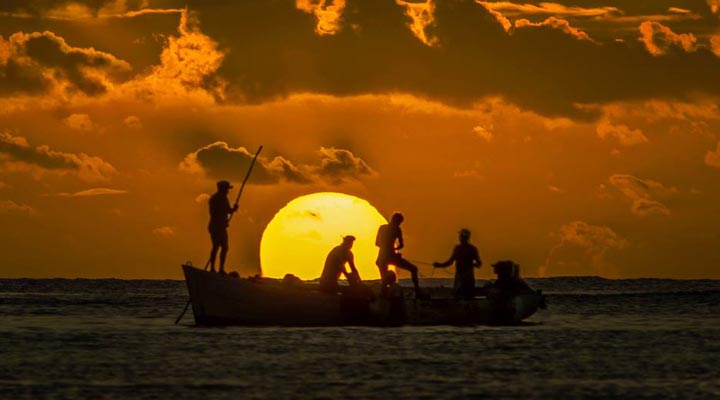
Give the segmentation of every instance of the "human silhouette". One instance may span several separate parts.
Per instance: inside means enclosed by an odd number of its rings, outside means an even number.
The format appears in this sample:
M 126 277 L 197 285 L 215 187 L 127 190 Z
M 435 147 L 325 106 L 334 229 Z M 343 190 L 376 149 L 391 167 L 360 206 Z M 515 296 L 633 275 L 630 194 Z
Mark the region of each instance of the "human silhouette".
M 520 277 L 520 266 L 516 263 L 510 260 L 503 260 L 492 264 L 493 269 L 497 277 L 493 287 L 497 288 L 509 293 L 516 293 L 524 291 L 531 290 L 530 286 Z
M 341 290 L 338 280 L 344 274 L 350 283 L 359 282 L 359 275 L 354 262 L 354 256 L 352 252 L 353 243 L 356 239 L 353 235 L 348 235 L 343 237 L 342 243 L 331 250 L 327 255 L 319 283 L 319 290 L 331 293 L 336 293 Z M 347 264 L 350 268 L 350 272 L 347 271 L 345 265 Z
M 460 243 L 456 245 L 449 259 L 444 262 L 437 262 L 433 263 L 433 267 L 447 267 L 454 263 L 456 268 L 454 284 L 454 293 L 455 297 L 468 299 L 474 297 L 475 291 L 475 282 L 474 269 L 479 268 L 482 264 L 477 248 L 468 242 L 472 233 L 466 229 L 462 229 L 459 233 L 459 239 Z
M 399 268 L 410 271 L 417 298 L 426 298 L 427 296 L 420 290 L 418 276 L 418 268 L 413 264 L 404 258 L 398 251 L 404 247 L 404 243 L 402 233 L 400 226 L 404 220 L 404 216 L 401 213 L 397 212 L 392 215 L 390 223 L 386 224 L 380 226 L 377 233 L 375 244 L 379 249 L 376 265 L 378 266 L 383 285 L 389 285 L 389 266 L 393 265 Z
M 208 227 L 212 243 L 212 248 L 209 261 L 211 271 L 215 273 L 215 263 L 218 250 L 220 250 L 220 258 L 219 273 L 226 274 L 224 269 L 228 248 L 228 237 L 227 228 L 229 225 L 229 217 L 238 209 L 238 205 L 231 206 L 227 196 L 230 190 L 233 186 L 226 180 L 217 181 L 217 192 L 210 197 L 209 202 L 210 221 Z

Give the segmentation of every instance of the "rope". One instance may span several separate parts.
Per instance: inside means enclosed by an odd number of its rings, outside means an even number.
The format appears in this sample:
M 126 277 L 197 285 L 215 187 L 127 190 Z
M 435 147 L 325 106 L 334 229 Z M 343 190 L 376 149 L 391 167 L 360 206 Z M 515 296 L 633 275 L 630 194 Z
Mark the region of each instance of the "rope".
M 450 277 L 454 277 L 454 274 L 447 269 L 446 268 L 442 268 L 434 267 L 434 263 L 425 261 L 409 259 L 406 259 L 406 260 L 416 264 L 427 265 L 433 265 L 432 274 L 428 277 L 427 275 L 423 274 L 418 270 L 418 275 L 422 278 L 433 278 L 435 270 L 437 269 L 441 269 L 446 275 Z

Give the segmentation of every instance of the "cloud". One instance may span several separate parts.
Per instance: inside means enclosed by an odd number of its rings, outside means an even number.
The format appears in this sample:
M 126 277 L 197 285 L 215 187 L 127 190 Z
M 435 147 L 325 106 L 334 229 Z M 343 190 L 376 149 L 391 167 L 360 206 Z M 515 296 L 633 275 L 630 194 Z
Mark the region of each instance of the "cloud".
M 21 32 L 14 33 L 6 40 L 0 36 L 0 89 L 0 94 L 29 93 L 39 93 L 56 87 L 66 93 L 78 92 L 91 96 L 107 92 L 114 84 L 129 80 L 132 66 L 110 54 L 90 48 L 73 47 L 67 44 L 64 39 L 49 31 L 26 34 Z
M 132 115 L 134 116 L 130 116 L 126 117 L 123 121 L 123 124 L 129 128 L 134 130 L 138 130 L 142 129 L 143 126 L 141 121 L 139 117 Z
M 172 237 L 176 235 L 175 229 L 172 227 L 167 226 L 164 226 L 153 229 L 151 232 L 154 236 L 162 238 L 168 238 Z
M 307 13 L 315 16 L 317 20 L 315 31 L 319 36 L 332 35 L 338 32 L 341 28 L 341 24 L 342 14 L 346 4 L 345 0 L 296 0 L 296 8 Z
M 195 197 L 195 202 L 199 204 L 206 204 L 208 201 L 210 197 L 210 195 L 206 193 L 202 193 Z
M 86 103 L 88 96 L 106 101 L 117 100 L 123 101 L 130 100 L 183 103 L 189 102 L 211 104 L 224 98 L 227 84 L 217 73 L 226 54 L 215 41 L 201 32 L 195 13 L 183 9 L 179 11 L 179 21 L 177 34 L 167 36 L 160 57 L 160 62 L 136 75 L 129 64 L 113 55 L 90 48 L 72 47 L 63 38 L 52 32 L 15 33 L 6 40 L 0 35 L 0 113 L 15 109 L 19 110 L 41 107 L 54 107 L 71 103 Z
M 366 162 L 348 150 L 329 147 L 321 147 L 318 153 L 322 156 L 318 165 L 297 165 L 282 156 L 277 156 L 271 159 L 261 156 L 257 160 L 248 183 L 259 184 L 277 184 L 283 182 L 307 184 L 317 181 L 323 181 L 332 184 L 339 184 L 353 180 L 358 180 L 366 176 L 372 176 L 376 173 L 368 166 Z M 179 165 L 180 170 L 187 173 L 201 174 L 212 179 L 232 179 L 240 182 L 244 177 L 254 156 L 245 147 L 233 148 L 224 142 L 215 142 L 187 155 Z
M 628 198 L 632 200 L 632 212 L 637 215 L 645 217 L 651 215 L 670 215 L 670 210 L 662 203 L 654 199 L 655 196 L 666 196 L 677 192 L 677 188 L 667 187 L 660 183 L 652 180 L 644 180 L 631 175 L 621 174 L 616 174 L 609 177 L 609 182 Z
M 63 197 L 88 197 L 99 196 L 116 195 L 125 194 L 129 191 L 124 190 L 104 188 L 94 188 L 72 193 L 58 193 L 54 196 Z
M 567 20 L 559 18 L 552 16 L 554 17 L 549 17 L 542 22 L 534 23 L 526 19 L 519 19 L 515 21 L 515 28 L 532 27 L 548 27 L 559 30 L 579 40 L 584 40 L 592 42 L 596 42 L 589 37 L 587 33 L 583 31 L 571 26 Z
M 716 168 L 720 168 L 720 142 L 718 142 L 717 147 L 715 151 L 708 151 L 705 157 L 705 164 L 708 166 Z
M 89 115 L 87 114 L 72 114 L 63 120 L 64 124 L 72 129 L 80 131 L 87 132 L 94 130 L 94 125 Z
M 557 242 L 550 250 L 544 264 L 539 269 L 539 275 L 542 277 L 547 276 L 548 271 L 553 265 L 554 258 L 561 249 L 568 248 L 575 248 L 583 250 L 583 255 L 590 260 L 595 273 L 600 274 L 609 274 L 614 268 L 605 259 L 608 251 L 613 250 L 621 250 L 627 247 L 629 243 L 610 228 L 606 226 L 598 225 L 594 225 L 581 221 L 573 221 L 560 227 L 559 232 L 555 235 L 559 238 Z
M 432 24 L 423 29 L 427 40 L 437 38 L 438 46 L 418 46 L 418 37 L 406 25 L 418 26 L 407 14 L 407 7 L 388 1 L 368 0 L 348 3 L 342 18 L 342 26 L 357 27 L 322 37 L 314 33 L 306 14 L 290 12 L 282 2 L 235 2 L 212 7 L 203 2 L 194 3 L 193 8 L 203 23 L 203 31 L 219 43 L 219 48 L 229 49 L 217 73 L 227 82 L 226 101 L 257 104 L 303 93 L 316 93 L 335 96 L 400 93 L 441 102 L 459 108 L 467 108 L 488 98 L 501 98 L 522 108 L 550 116 L 589 120 L 597 118 L 598 114 L 579 106 L 632 99 L 662 98 L 685 99 L 691 93 L 720 94 L 720 83 L 709 73 L 720 68 L 720 61 L 703 48 L 693 53 L 669 52 L 661 61 L 649 56 L 644 46 L 637 46 L 631 41 L 605 43 L 601 46 L 581 38 L 594 36 L 591 32 L 562 22 L 561 17 L 553 14 L 537 14 L 552 16 L 543 29 L 515 29 L 510 36 L 496 21 L 496 17 L 483 5 L 467 0 L 433 2 Z M 682 80 L 666 80 L 659 86 L 657 77 L 684 76 Z M 237 15 L 243 15 L 244 24 L 237 24 Z M 590 14 L 608 14 L 611 10 L 595 11 Z M 284 29 L 265 29 L 269 26 L 282 26 Z M 381 69 L 376 60 L 383 60 Z M 599 71 L 597 65 L 607 66 Z
M 405 8 L 405 13 L 411 20 L 408 26 L 414 35 L 424 44 L 431 47 L 439 44 L 438 38 L 427 33 L 426 29 L 434 25 L 434 20 L 435 0 L 426 0 L 423 2 L 415 2 L 400 0 L 395 0 L 396 4 Z
M 189 173 L 199 173 L 213 179 L 231 179 L 237 181 L 242 181 L 252 161 L 254 154 L 243 147 L 233 148 L 224 142 L 215 142 L 187 155 L 179 166 L 180 170 Z M 259 157 L 254 167 L 249 183 L 260 184 L 275 184 L 283 181 L 299 183 L 306 183 L 310 180 L 293 164 L 282 156 L 277 156 L 271 160 L 264 157 Z
M 29 205 L 25 204 L 19 204 L 11 200 L 0 200 L 0 215 L 5 214 L 37 215 L 37 211 Z
M 697 38 L 691 33 L 678 34 L 674 32 L 668 27 L 658 22 L 652 21 L 645 21 L 640 24 L 639 29 L 641 36 L 640 40 L 645 46 L 648 52 L 654 56 L 659 56 L 665 54 L 674 47 L 678 47 L 687 52 L 695 52 L 697 49 Z
M 61 174 L 74 174 L 84 181 L 92 182 L 97 181 L 106 181 L 117 172 L 113 166 L 98 157 L 90 156 L 84 153 L 66 153 L 52 150 L 46 145 L 32 147 L 24 137 L 15 136 L 3 131 L 0 135 L 0 169 L 7 171 L 28 171 L 41 174 L 50 172 Z
M 490 129 L 493 129 L 491 128 L 487 128 L 481 125 L 478 125 L 473 128 L 473 132 L 479 137 L 483 139 L 488 142 L 490 142 L 494 139 L 494 135 Z
M 607 117 L 601 119 L 596 126 L 596 132 L 600 138 L 604 139 L 615 138 L 622 146 L 631 146 L 649 142 L 647 137 L 643 133 L 641 129 L 632 129 L 623 124 L 613 124 Z
M 202 33 L 198 19 L 194 13 L 184 10 L 181 14 L 178 29 L 178 34 L 169 36 L 160 56 L 160 64 L 152 67 L 149 74 L 137 77 L 118 88 L 116 95 L 123 96 L 128 94 L 138 98 L 152 100 L 166 99 L 181 101 L 189 96 L 194 96 L 211 102 L 225 98 L 226 81 L 218 77 L 216 73 L 222 64 L 227 51 L 219 49 L 218 43 L 208 36 Z M 208 94 L 213 97 L 205 99 Z
M 720 12 L 720 0 L 707 0 L 708 8 L 709 6 L 710 10 L 713 14 L 719 14 Z
M 677 7 L 669 7 L 667 11 L 670 13 L 679 14 L 689 14 L 693 12 L 690 10 Z
M 15 18 L 38 18 L 62 21 L 78 21 L 94 19 L 132 18 L 144 15 L 155 14 L 171 14 L 180 13 L 184 9 L 170 8 L 148 8 L 148 0 L 59 0 L 50 2 L 37 0 L 23 0 L 18 2 L 10 1 L 0 5 L 0 15 Z
M 567 6 L 562 4 L 549 2 L 542 2 L 538 4 L 522 4 L 505 1 L 478 1 L 476 2 L 490 10 L 502 13 L 508 16 L 535 15 L 542 14 L 555 16 L 578 17 L 589 17 L 598 18 L 622 15 L 622 11 L 618 8 L 609 6 L 603 7 L 586 8 L 573 6 Z
M 633 42 L 595 44 L 584 38 L 595 38 L 595 32 L 579 28 L 562 18 L 577 14 L 584 21 L 594 21 L 598 14 L 614 15 L 612 10 L 563 8 L 554 3 L 537 4 L 541 12 L 526 15 L 547 15 L 551 17 L 540 22 L 518 22 L 524 29 L 513 29 L 512 36 L 506 33 L 513 25 L 505 18 L 506 28 L 498 26 L 496 11 L 502 7 L 466 0 L 413 3 L 411 9 L 422 3 L 428 10 L 418 13 L 420 21 L 431 21 L 422 30 L 428 43 L 437 38 L 438 46 L 418 46 L 418 38 L 406 25 L 420 26 L 407 13 L 408 7 L 389 1 L 368 0 L 348 3 L 337 24 L 352 28 L 321 36 L 315 33 L 315 17 L 297 9 L 298 3 L 268 2 L 192 3 L 193 11 L 181 11 L 178 33 L 168 37 L 159 64 L 133 76 L 111 77 L 99 68 L 81 68 L 87 81 L 82 91 L 76 88 L 78 82 L 68 83 L 44 69 L 39 70 L 19 65 L 26 60 L 15 57 L 0 65 L 7 79 L 0 78 L 0 91 L 13 94 L 38 95 L 59 87 L 61 94 L 55 104 L 64 104 L 62 96 L 73 98 L 72 93 L 93 93 L 93 86 L 110 99 L 136 98 L 153 102 L 196 103 L 261 103 L 303 93 L 315 93 L 336 96 L 396 93 L 424 98 L 457 108 L 467 109 L 489 98 L 498 98 L 546 116 L 591 120 L 600 116 L 596 111 L 582 106 L 634 99 L 664 98 L 679 101 L 696 93 L 712 95 L 720 94 L 720 83 L 710 73 L 720 67 L 720 59 L 710 56 L 709 46 L 696 45 L 693 53 L 667 51 L 660 61 L 648 55 L 645 47 L 634 46 Z M 664 33 L 652 33 L 650 43 L 663 51 Z M 337 2 L 312 0 L 306 3 L 320 9 L 337 6 Z M 33 101 L 23 100 L 26 108 L 51 101 L 48 95 Z M 2 101 L 0 113 L 18 106 L 15 102 Z M 684 79 L 668 79 L 659 86 L 657 77 L 680 76 Z M 106 1 L 99 7 L 90 5 L 94 12 L 110 3 Z M 383 59 L 383 68 L 378 68 L 377 59 Z M 549 14 L 550 10 L 560 10 L 560 14 Z M 600 72 L 596 65 L 608 65 Z M 137 9 L 140 5 L 134 4 L 127 9 Z M 279 25 L 284 29 L 267 29 Z
M 339 184 L 349 180 L 357 180 L 365 176 L 371 176 L 376 173 L 369 167 L 365 161 L 358 157 L 348 150 L 342 149 L 321 147 L 319 151 L 322 158 L 319 167 L 315 171 L 318 176 L 334 184 Z
M 710 42 L 711 50 L 717 57 L 720 57 L 720 35 L 714 35 L 710 38 Z

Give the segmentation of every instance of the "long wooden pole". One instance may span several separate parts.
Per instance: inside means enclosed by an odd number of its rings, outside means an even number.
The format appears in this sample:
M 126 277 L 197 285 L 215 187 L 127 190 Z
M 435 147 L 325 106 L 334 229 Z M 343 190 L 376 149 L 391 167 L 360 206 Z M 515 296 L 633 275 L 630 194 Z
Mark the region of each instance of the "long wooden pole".
M 255 154 L 248 170 L 240 188 L 234 204 L 237 206 L 244 188 L 249 178 L 253 168 L 259 155 L 263 148 L 262 144 Z M 178 324 L 186 312 L 191 302 L 190 298 L 186 304 L 186 305 L 181 313 L 175 321 L 175 324 Z M 206 271 L 210 264 L 210 258 L 205 265 L 204 269 Z M 232 218 L 234 211 L 233 212 L 228 219 L 228 224 Z
M 262 144 L 256 152 L 252 161 L 245 177 L 240 188 L 234 204 L 236 206 L 238 205 L 241 195 L 248 180 L 258 157 L 263 148 Z M 229 216 L 228 222 L 233 218 L 234 212 Z

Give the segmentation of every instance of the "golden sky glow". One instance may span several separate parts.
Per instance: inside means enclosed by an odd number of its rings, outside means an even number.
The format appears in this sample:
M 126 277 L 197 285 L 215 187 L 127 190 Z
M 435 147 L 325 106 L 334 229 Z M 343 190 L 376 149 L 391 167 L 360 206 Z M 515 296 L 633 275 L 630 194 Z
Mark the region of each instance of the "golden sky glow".
M 291 273 L 303 279 L 314 279 L 319 277 L 328 252 L 342 241 L 342 236 L 351 235 L 356 237 L 353 249 L 356 266 L 362 279 L 379 279 L 379 273 L 375 263 L 377 249 L 374 244 L 378 227 L 387 222 L 374 207 L 366 201 L 356 197 L 339 193 L 323 192 L 306 195 L 292 200 L 277 213 L 270 222 L 263 233 L 260 248 L 262 275 L 281 279 L 286 273 Z
M 468 227 L 484 260 L 514 259 L 528 276 L 589 275 L 632 277 L 720 278 L 720 62 L 720 13 L 717 0 L 653 1 L 610 0 L 586 5 L 566 1 L 382 0 L 185 1 L 181 0 L 13 0 L 0 3 L 0 225 L 1 277 L 55 277 L 181 278 L 179 263 L 189 260 L 202 265 L 209 251 L 207 200 L 219 178 L 239 184 L 258 145 L 265 145 L 230 228 L 229 268 L 250 276 L 260 272 L 260 240 L 267 224 L 291 199 L 317 192 L 342 192 L 367 200 L 385 216 L 398 209 L 405 214 L 406 257 L 429 261 L 448 257 L 459 228 Z M 483 267 L 478 277 L 491 278 L 491 270 Z

